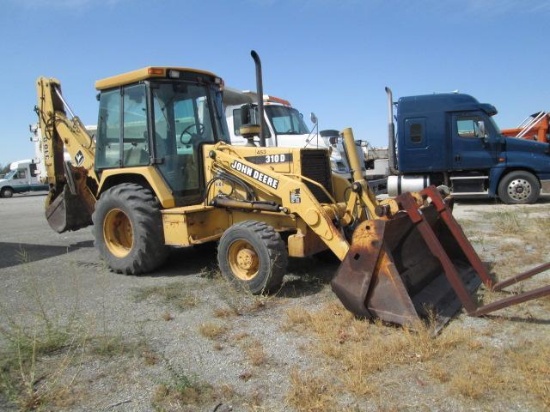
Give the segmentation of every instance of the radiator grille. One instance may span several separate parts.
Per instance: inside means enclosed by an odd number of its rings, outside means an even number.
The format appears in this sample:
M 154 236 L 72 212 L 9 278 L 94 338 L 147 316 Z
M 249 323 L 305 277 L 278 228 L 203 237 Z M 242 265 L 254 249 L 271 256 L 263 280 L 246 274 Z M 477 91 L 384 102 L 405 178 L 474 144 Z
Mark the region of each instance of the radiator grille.
M 332 188 L 330 161 L 327 150 L 309 149 L 301 149 L 301 173 L 302 175 L 319 183 L 331 194 L 333 193 Z M 306 182 L 307 187 L 309 188 L 317 200 L 321 203 L 330 203 L 331 201 L 325 193 L 318 187 L 310 183 Z

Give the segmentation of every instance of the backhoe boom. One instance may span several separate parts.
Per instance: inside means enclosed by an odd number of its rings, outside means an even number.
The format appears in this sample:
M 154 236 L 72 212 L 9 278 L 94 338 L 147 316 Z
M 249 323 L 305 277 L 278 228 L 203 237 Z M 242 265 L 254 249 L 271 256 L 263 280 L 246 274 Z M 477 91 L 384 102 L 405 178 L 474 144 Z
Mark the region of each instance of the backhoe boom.
M 39 120 L 39 126 L 42 132 L 42 140 L 41 144 L 43 159 L 50 191 L 46 199 L 46 217 L 51 227 L 59 233 L 69 230 L 77 230 L 91 224 L 91 217 L 95 205 L 96 197 L 91 187 L 97 187 L 98 180 L 94 167 L 95 144 L 93 139 L 87 132 L 79 118 L 74 115 L 62 97 L 60 83 L 56 79 L 40 77 L 37 82 L 37 100 L 38 104 L 35 109 Z M 65 161 L 65 153 L 71 160 Z M 71 116 L 67 118 L 67 110 Z

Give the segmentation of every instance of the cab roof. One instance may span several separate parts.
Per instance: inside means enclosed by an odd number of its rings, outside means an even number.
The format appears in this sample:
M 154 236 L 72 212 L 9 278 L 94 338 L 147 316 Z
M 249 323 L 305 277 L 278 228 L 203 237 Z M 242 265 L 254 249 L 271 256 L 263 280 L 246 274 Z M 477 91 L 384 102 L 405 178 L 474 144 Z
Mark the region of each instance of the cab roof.
M 156 78 L 156 79 L 163 78 L 177 79 L 184 73 L 188 75 L 191 74 L 197 74 L 202 76 L 211 77 L 213 81 L 217 82 L 219 79 L 219 83 L 222 84 L 222 79 L 210 72 L 197 69 L 181 67 L 150 66 L 128 72 L 95 81 L 95 88 L 98 90 L 103 90 L 130 84 L 149 79 Z

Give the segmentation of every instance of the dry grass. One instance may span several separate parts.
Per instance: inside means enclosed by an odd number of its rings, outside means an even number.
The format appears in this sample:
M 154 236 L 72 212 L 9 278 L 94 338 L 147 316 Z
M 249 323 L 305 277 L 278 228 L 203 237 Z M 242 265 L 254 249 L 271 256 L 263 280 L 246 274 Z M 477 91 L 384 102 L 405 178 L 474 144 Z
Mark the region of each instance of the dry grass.
M 220 338 L 224 336 L 228 330 L 227 326 L 212 322 L 207 322 L 199 325 L 199 331 L 201 335 L 211 340 L 215 340 Z
M 257 339 L 246 339 L 241 341 L 241 344 L 246 355 L 247 360 L 249 361 L 251 365 L 257 367 L 263 365 L 267 363 L 268 357 L 264 349 L 264 347 L 261 341 Z
M 155 410 L 194 411 L 198 409 L 199 405 L 208 403 L 214 398 L 213 389 L 210 385 L 201 383 L 195 378 L 191 378 L 185 375 L 174 374 L 171 382 L 161 384 L 156 387 L 153 395 L 152 404 Z
M 218 272 L 214 278 L 215 284 L 221 301 L 217 305 L 213 310 L 215 316 L 219 318 L 254 314 L 272 307 L 273 305 L 282 303 L 281 299 L 277 298 L 276 294 L 264 295 L 254 295 L 249 291 L 243 288 L 237 288 Z
M 539 346 L 527 345 L 521 350 L 515 347 L 502 352 L 482 343 L 485 338 L 492 335 L 491 331 L 474 332 L 464 327 L 448 327 L 434 339 L 430 325 L 417 325 L 413 331 L 355 319 L 336 300 L 316 312 L 296 308 L 288 309 L 282 329 L 289 332 L 313 335 L 313 346 L 308 348 L 308 354 L 313 352 L 315 360 L 325 371 L 321 374 L 293 372 L 290 378 L 292 385 L 287 397 L 290 404 L 300 410 L 338 409 L 338 401 L 346 393 L 354 399 L 369 399 L 381 409 L 391 408 L 401 403 L 391 388 L 395 386 L 395 376 L 402 374 L 409 377 L 412 373 L 420 386 L 441 385 L 441 390 L 449 396 L 488 406 L 499 397 L 512 398 L 529 392 L 547 406 L 550 394 L 549 379 L 550 349 L 540 347 L 546 344 L 539 341 Z M 311 385 L 311 389 L 297 387 L 298 382 Z
M 294 369 L 290 374 L 290 390 L 287 395 L 286 399 L 287 403 L 298 411 L 307 412 L 322 412 L 326 411 L 337 410 L 334 395 L 325 376 L 321 377 L 315 375 L 314 371 L 300 372 Z
M 528 393 L 532 394 L 539 398 L 546 408 L 550 408 L 550 348 L 546 342 L 537 341 L 535 342 L 527 342 L 523 345 L 511 349 L 506 352 L 507 356 L 510 360 L 514 371 L 519 371 L 522 378 L 521 382 L 524 390 Z
M 178 310 L 183 311 L 197 306 L 200 302 L 200 292 L 196 290 L 189 290 L 182 282 L 174 282 L 166 285 L 156 286 L 149 286 L 134 290 L 134 301 L 139 302 L 149 299 L 159 299 L 162 303 L 170 305 Z

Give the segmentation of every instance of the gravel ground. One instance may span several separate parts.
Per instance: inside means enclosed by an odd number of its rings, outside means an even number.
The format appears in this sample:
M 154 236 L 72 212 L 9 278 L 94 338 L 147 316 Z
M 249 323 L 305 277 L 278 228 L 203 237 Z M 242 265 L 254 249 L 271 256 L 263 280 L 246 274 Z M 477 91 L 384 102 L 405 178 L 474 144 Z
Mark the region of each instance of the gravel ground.
M 286 315 L 291 308 L 312 311 L 335 300 L 328 283 L 338 264 L 310 259 L 292 260 L 284 287 L 275 297 L 255 298 L 234 290 L 216 275 L 215 251 L 190 248 L 173 251 L 167 264 L 151 276 L 131 277 L 111 273 L 97 257 L 90 229 L 62 234 L 52 232 L 44 219 L 42 207 L 44 195 L 29 195 L 0 200 L 0 217 L 2 221 L 0 268 L 0 332 L 9 326 L 42 332 L 45 326 L 69 331 L 75 340 L 69 349 L 60 349 L 43 357 L 36 367 L 37 382 L 32 386 L 54 394 L 41 406 L 43 410 L 83 411 L 216 410 L 249 411 L 293 411 L 287 400 L 293 371 L 315 370 L 322 373 L 325 366 L 310 349 L 317 337 L 285 330 Z M 475 410 L 474 403 L 445 400 L 445 396 L 426 388 L 408 392 L 402 404 L 370 403 L 350 398 L 341 402 L 350 410 Z M 193 387 L 211 387 L 213 395 L 193 406 L 186 406 L 161 389 L 190 381 Z M 482 212 L 511 207 L 480 202 L 458 203 L 454 213 L 463 221 L 480 219 Z M 521 331 L 521 324 L 500 320 L 499 325 L 510 329 L 486 336 L 497 347 L 505 342 L 510 331 Z M 481 330 L 494 320 L 470 318 L 461 314 L 454 322 L 472 330 Z M 543 310 L 535 314 L 541 321 L 530 326 L 537 329 L 533 336 L 545 336 L 548 331 L 550 316 Z M 522 401 L 517 406 L 495 403 L 489 405 L 520 411 L 527 405 L 537 407 Z M 0 396 L 0 410 L 18 410 L 17 406 Z M 548 201 L 532 206 L 533 210 L 547 217 Z M 0 348 L 7 346 L 6 333 L 0 334 Z

